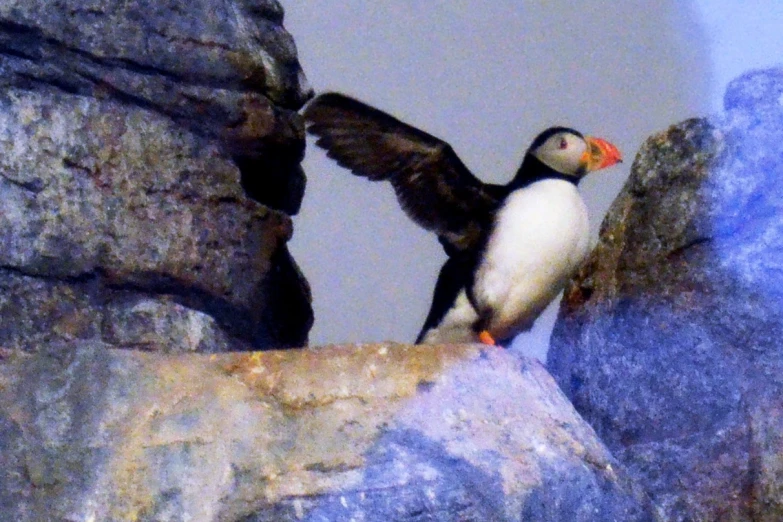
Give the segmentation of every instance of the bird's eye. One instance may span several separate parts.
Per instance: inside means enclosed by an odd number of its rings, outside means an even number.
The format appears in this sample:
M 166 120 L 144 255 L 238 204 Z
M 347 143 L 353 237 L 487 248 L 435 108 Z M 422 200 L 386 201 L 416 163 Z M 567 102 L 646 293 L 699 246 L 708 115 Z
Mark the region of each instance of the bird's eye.
M 559 148 L 562 149 L 566 149 L 568 144 L 567 145 L 567 141 L 565 138 L 561 138 L 559 144 Z

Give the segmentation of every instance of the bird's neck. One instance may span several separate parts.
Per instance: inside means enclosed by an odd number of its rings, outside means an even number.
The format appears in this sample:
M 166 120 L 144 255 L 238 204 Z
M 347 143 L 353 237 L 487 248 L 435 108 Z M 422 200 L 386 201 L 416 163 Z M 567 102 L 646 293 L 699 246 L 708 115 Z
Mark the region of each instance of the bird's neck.
M 531 154 L 526 154 L 521 165 L 508 187 L 512 190 L 523 188 L 535 182 L 547 179 L 560 179 L 571 183 L 577 185 L 581 178 L 577 176 L 564 174 L 556 171 L 542 162 Z

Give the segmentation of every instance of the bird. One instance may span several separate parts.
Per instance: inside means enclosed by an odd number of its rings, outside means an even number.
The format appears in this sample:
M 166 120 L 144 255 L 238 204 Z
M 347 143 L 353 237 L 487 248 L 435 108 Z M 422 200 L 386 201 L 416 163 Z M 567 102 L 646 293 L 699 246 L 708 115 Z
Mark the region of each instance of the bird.
M 389 181 L 403 210 L 416 224 L 436 234 L 448 257 L 436 281 L 431 308 L 415 342 L 427 344 L 475 342 L 506 346 L 517 334 L 529 330 L 548 304 L 554 300 L 587 256 L 589 248 L 589 223 L 586 206 L 577 189 L 578 182 L 591 172 L 609 167 L 623 160 L 617 147 L 603 138 L 587 136 L 569 127 L 556 126 L 546 129 L 533 139 L 514 177 L 506 185 L 483 182 L 468 169 L 448 143 L 348 95 L 328 91 L 311 100 L 302 113 L 308 133 L 316 137 L 315 144 L 326 151 L 327 156 L 356 175 L 375 181 Z

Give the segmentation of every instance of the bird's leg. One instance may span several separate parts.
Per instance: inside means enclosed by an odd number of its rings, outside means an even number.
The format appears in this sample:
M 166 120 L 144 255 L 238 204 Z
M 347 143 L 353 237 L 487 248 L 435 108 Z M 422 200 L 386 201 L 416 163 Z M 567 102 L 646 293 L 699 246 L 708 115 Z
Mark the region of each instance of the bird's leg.
M 479 317 L 472 325 L 473 332 L 478 336 L 479 341 L 483 344 L 491 346 L 495 346 L 496 342 L 493 336 L 489 333 L 488 328 L 491 318 L 492 309 L 480 305 L 473 291 L 474 280 L 472 280 L 470 284 L 466 287 L 467 296 L 470 302 Z
M 494 346 L 496 345 L 496 341 L 495 340 L 490 333 L 486 330 L 481 330 L 478 335 L 481 342 L 482 343 L 488 345 Z
M 476 332 L 481 343 L 487 345 L 493 346 L 497 345 L 496 341 L 487 329 L 490 323 L 491 315 L 491 310 L 484 310 L 479 315 L 479 319 L 474 323 L 473 328 L 474 332 Z

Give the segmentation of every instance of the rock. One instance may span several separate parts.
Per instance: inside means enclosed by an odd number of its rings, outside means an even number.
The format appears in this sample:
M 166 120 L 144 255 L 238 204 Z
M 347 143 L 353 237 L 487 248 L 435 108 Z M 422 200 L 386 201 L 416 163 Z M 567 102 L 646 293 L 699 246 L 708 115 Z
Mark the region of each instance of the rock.
M 315 521 L 328 520 L 404 521 L 421 520 L 656 521 L 649 502 L 576 413 L 538 362 L 475 346 L 419 346 L 385 345 L 339 346 L 303 350 L 211 355 L 188 354 L 166 355 L 109 348 L 89 340 L 30 354 L 8 351 L 0 361 L 0 502 L 5 516 L 21 522 L 46 519 L 71 520 Z
M 92 96 L 108 96 L 167 115 L 192 130 L 217 139 L 230 154 L 240 160 L 247 183 L 261 203 L 292 213 L 298 209 L 304 187 L 304 175 L 298 165 L 304 151 L 303 127 L 295 113 L 312 94 L 301 70 L 292 38 L 282 27 L 283 10 L 275 0 L 186 1 L 164 0 L 153 5 L 139 0 L 124 2 L 109 0 L 68 0 L 52 4 L 45 0 L 9 0 L 0 7 L 0 48 L 4 73 L 0 85 L 35 90 L 52 86 L 66 92 Z
M 635 159 L 631 176 L 603 224 L 599 243 L 588 263 L 566 291 L 548 358 L 548 367 L 572 402 L 614 454 L 644 486 L 667 520 L 773 521 L 783 519 L 783 361 L 780 340 L 783 336 L 783 199 L 783 103 L 783 69 L 752 72 L 732 82 L 726 94 L 726 113 L 719 118 L 687 120 L 647 140 Z
M 304 131 L 296 110 L 311 94 L 297 61 L 292 40 L 281 25 L 283 11 L 276 2 L 215 1 L 146 3 L 72 0 L 63 2 L 7 2 L 0 6 L 0 63 L 3 69 L 0 104 L 0 347 L 34 350 L 42 342 L 95 339 L 115 346 L 175 351 L 222 351 L 233 349 L 289 347 L 305 345 L 312 320 L 309 289 L 285 245 L 293 232 L 289 214 L 298 210 L 305 184 L 299 164 L 304 146 Z

